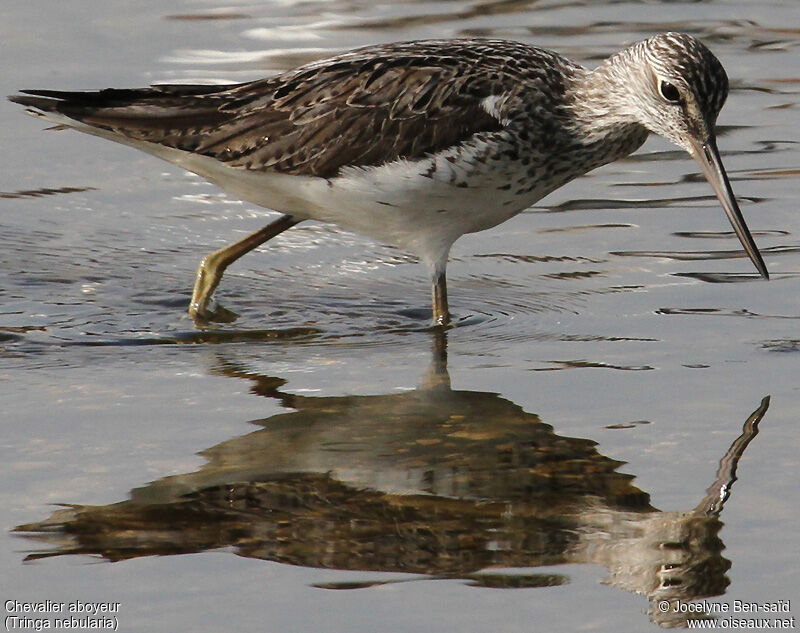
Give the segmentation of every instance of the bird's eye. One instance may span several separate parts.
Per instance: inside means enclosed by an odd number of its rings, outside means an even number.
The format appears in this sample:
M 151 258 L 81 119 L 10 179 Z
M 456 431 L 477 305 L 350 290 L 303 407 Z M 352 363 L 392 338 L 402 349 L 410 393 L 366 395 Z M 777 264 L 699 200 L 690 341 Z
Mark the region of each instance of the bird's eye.
M 671 103 L 679 103 L 681 98 L 679 90 L 672 84 L 666 81 L 661 80 L 660 85 L 660 93 L 664 99 Z

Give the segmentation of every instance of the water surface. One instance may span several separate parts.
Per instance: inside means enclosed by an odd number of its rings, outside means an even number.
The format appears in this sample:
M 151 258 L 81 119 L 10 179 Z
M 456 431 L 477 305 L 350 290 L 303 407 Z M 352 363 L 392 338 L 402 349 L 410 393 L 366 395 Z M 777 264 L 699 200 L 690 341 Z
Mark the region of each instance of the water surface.
M 326 226 L 304 223 L 233 265 L 217 296 L 242 316 L 233 324 L 198 331 L 185 313 L 196 265 L 204 254 L 264 224 L 269 215 L 172 166 L 122 147 L 69 132 L 47 132 L 12 103 L 0 103 L 0 132 L 7 150 L 0 175 L 0 389 L 4 457 L 0 465 L 0 562 L 4 600 L 118 600 L 125 630 L 412 631 L 646 630 L 682 622 L 658 613 L 659 600 L 798 601 L 797 413 L 800 409 L 797 205 L 798 9 L 796 1 L 738 2 L 324 2 L 240 3 L 192 2 L 112 2 L 11 4 L 2 9 L 3 95 L 25 87 L 90 88 L 190 81 L 241 82 L 363 44 L 427 37 L 486 36 L 513 38 L 558 50 L 588 65 L 653 32 L 681 29 L 701 37 L 725 64 L 733 87 L 720 119 L 720 148 L 744 213 L 773 277 L 761 283 L 692 160 L 664 141 L 652 138 L 636 155 L 576 180 L 500 227 L 458 241 L 449 268 L 450 301 L 458 325 L 441 340 L 428 327 L 429 290 L 422 267 L 408 254 Z M 723 486 L 730 492 L 722 507 L 708 505 Z

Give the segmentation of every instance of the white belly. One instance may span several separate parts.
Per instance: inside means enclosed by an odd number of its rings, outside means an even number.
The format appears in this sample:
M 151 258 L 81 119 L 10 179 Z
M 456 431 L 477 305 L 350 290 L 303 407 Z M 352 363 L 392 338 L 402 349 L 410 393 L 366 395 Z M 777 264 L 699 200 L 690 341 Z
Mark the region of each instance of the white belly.
M 432 266 L 445 256 L 453 242 L 463 234 L 488 229 L 509 219 L 541 198 L 549 191 L 536 187 L 522 195 L 500 187 L 507 179 L 524 180 L 524 174 L 499 174 L 488 165 L 473 170 L 461 179 L 453 164 L 438 165 L 445 159 L 439 159 L 435 173 L 428 175 L 434 159 L 413 162 L 399 161 L 375 168 L 347 168 L 338 176 L 331 179 L 264 172 L 253 172 L 229 167 L 203 157 L 187 156 L 183 166 L 204 176 L 238 197 L 262 206 L 303 218 L 332 223 L 342 228 L 411 251 Z

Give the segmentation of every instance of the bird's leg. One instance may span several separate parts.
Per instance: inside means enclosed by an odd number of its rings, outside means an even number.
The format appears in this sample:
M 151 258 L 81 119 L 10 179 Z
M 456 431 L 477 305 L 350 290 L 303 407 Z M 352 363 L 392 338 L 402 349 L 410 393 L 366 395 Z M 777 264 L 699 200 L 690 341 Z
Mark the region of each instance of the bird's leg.
M 450 321 L 450 316 L 448 308 L 448 304 L 446 280 L 446 275 L 444 271 L 436 273 L 433 279 L 432 292 L 433 314 L 433 320 L 435 325 L 447 325 Z
M 226 269 L 229 265 L 241 257 L 277 235 L 297 224 L 301 221 L 290 215 L 283 215 L 266 226 L 236 242 L 213 252 L 203 258 L 197 271 L 192 297 L 188 311 L 195 321 L 202 322 L 213 320 L 229 322 L 235 319 L 236 314 L 219 306 L 216 310 L 209 310 L 208 304 Z

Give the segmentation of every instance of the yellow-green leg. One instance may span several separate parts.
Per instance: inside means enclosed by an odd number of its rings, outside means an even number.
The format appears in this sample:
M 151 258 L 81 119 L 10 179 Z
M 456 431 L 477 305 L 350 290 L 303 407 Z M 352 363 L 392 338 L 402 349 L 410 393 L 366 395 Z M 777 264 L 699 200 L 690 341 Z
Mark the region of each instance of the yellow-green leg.
M 432 288 L 433 320 L 435 325 L 447 325 L 450 321 L 450 316 L 448 306 L 448 302 L 446 280 L 446 276 L 444 272 L 439 272 L 434 278 Z
M 283 215 L 263 228 L 230 245 L 213 252 L 203 258 L 197 271 L 193 293 L 188 311 L 196 321 L 203 322 L 215 320 L 229 322 L 236 318 L 236 314 L 220 306 L 210 311 L 209 306 L 212 296 L 228 266 L 241 257 L 277 235 L 302 221 L 290 215 Z

